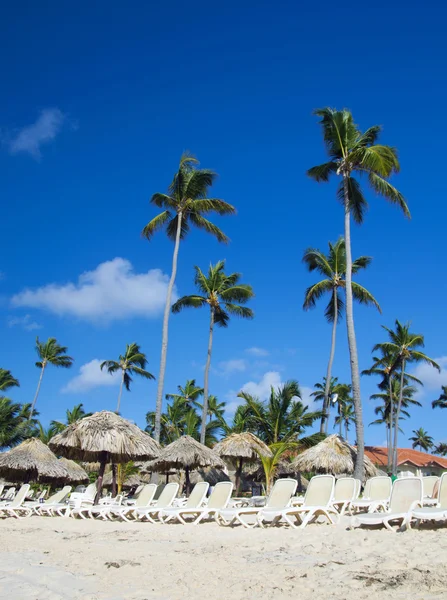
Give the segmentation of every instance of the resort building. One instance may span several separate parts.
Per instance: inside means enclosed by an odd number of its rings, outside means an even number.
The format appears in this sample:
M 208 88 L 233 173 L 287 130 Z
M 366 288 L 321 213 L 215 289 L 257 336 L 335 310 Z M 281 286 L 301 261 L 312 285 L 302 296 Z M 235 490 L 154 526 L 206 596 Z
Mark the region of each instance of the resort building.
M 398 449 L 397 471 L 400 476 L 412 476 L 410 475 L 420 476 L 435 475 L 440 476 L 443 472 L 447 471 L 447 459 L 439 456 L 433 455 L 412 449 Z M 381 470 L 386 470 L 388 459 L 388 449 L 384 447 L 365 446 L 365 453 L 372 462 Z

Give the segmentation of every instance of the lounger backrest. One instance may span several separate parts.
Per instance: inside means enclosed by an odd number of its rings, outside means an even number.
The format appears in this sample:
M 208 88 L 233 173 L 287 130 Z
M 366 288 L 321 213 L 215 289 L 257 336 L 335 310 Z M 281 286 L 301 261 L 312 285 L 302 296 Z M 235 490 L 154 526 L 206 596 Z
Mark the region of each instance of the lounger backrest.
M 155 508 L 164 508 L 169 507 L 172 503 L 178 491 L 179 485 L 178 483 L 168 483 L 164 488 L 162 492 L 155 505 Z
M 363 492 L 362 497 L 366 499 L 369 498 L 371 483 L 371 478 L 370 478 L 366 481 Z
M 186 503 L 186 508 L 196 508 L 201 506 L 206 496 L 209 486 L 209 482 L 198 482 L 194 487 Z
M 447 473 L 444 473 L 440 478 L 438 494 L 438 502 L 441 508 L 446 509 L 447 509 Z
M 2 494 L 4 489 L 4 484 L 0 484 L 0 498 Z
M 153 499 L 157 490 L 157 484 L 147 484 L 144 485 L 137 498 L 135 502 L 135 507 L 144 507 L 148 506 Z
M 312 478 L 309 483 L 304 499 L 304 506 L 328 506 L 333 498 L 335 483 L 335 478 L 331 475 L 320 475 Z
M 16 507 L 21 506 L 30 488 L 30 484 L 23 484 L 16 495 L 13 501 L 10 503 L 9 508 L 13 508 Z
M 357 482 L 354 478 L 348 477 L 343 477 L 336 480 L 333 501 L 336 502 L 345 502 L 353 500 L 355 497 L 357 486 Z
M 59 491 L 54 494 L 49 498 L 48 499 L 45 504 L 51 504 L 62 503 L 67 497 L 71 491 L 72 490 L 72 486 L 65 486 Z
M 10 500 L 14 499 L 16 491 L 16 487 L 12 487 L 8 489 L 5 495 L 5 500 Z
M 358 498 L 360 494 L 362 482 L 360 481 L 362 480 L 356 479 L 356 489 L 354 499 L 356 499 Z
M 137 498 L 143 489 L 144 487 L 144 485 L 139 485 L 136 489 L 133 495 L 135 499 Z
M 271 508 L 287 508 L 291 499 L 294 495 L 298 484 L 297 480 L 289 478 L 282 479 L 277 479 L 266 502 L 266 507 Z
M 84 493 L 83 492 L 84 499 L 90 499 L 94 498 L 96 494 L 96 490 L 97 486 L 96 482 L 88 485 Z
M 233 489 L 233 483 L 229 481 L 223 481 L 216 484 L 210 496 L 208 501 L 207 508 L 212 509 L 219 509 L 226 508 L 232 493 Z
M 390 477 L 386 476 L 379 476 L 371 478 L 370 483 L 370 487 L 369 494 L 368 498 L 372 500 L 382 500 L 387 499 L 390 497 L 392 485 L 392 481 Z
M 430 498 L 434 497 L 433 496 L 433 492 L 436 484 L 439 479 L 437 476 L 426 476 L 422 478 L 423 490 L 423 497 Z
M 158 500 L 167 484 L 161 484 L 157 487 L 153 500 Z
M 44 499 L 47 493 L 47 490 L 45 489 L 43 489 L 40 493 L 38 497 L 37 498 L 38 502 L 40 499 Z
M 421 478 L 417 477 L 410 477 L 395 480 L 392 488 L 389 512 L 392 513 L 404 513 L 409 512 L 411 508 L 414 508 L 414 503 L 422 501 L 423 488 Z

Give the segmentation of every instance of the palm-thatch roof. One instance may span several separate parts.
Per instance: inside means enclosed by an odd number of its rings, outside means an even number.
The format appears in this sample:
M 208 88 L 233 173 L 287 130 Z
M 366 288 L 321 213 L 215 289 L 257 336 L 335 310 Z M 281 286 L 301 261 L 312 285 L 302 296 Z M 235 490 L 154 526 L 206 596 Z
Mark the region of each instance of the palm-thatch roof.
M 33 481 L 45 483 L 56 481 L 66 481 L 68 477 L 68 473 L 66 468 L 46 445 L 37 438 L 31 438 L 26 440 L 19 445 L 4 453 L 0 454 L 0 475 L 12 481 Z
M 142 477 L 137 473 L 128 476 L 122 484 L 122 489 L 129 489 L 135 486 L 142 484 L 147 483 L 148 476 Z M 113 482 L 112 472 L 111 471 L 104 475 L 103 483 L 103 487 L 111 487 Z
M 330 435 L 323 441 L 298 455 L 292 463 L 292 467 L 304 472 L 308 472 L 327 473 L 335 475 L 351 475 L 354 471 L 354 465 L 357 454 L 356 448 L 350 445 L 337 435 Z M 368 477 L 376 476 L 377 472 L 376 468 L 369 458 L 365 455 L 364 459 L 365 475 Z
M 241 433 L 233 433 L 216 444 L 212 449 L 220 456 L 229 459 L 234 459 L 241 458 L 250 461 L 257 459 L 260 456 L 271 457 L 272 453 L 266 444 L 256 436 L 249 432 L 245 432 Z
M 71 459 L 91 462 L 107 460 L 116 463 L 127 462 L 134 459 L 149 460 L 157 457 L 160 451 L 158 443 L 151 437 L 137 426 L 113 412 L 101 411 L 79 420 L 51 439 L 50 446 L 56 453 Z
M 66 480 L 73 483 L 86 483 L 89 481 L 89 477 L 86 471 L 79 464 L 72 460 L 65 458 L 60 458 L 59 461 L 66 469 L 68 474 Z
M 189 470 L 210 466 L 218 468 L 225 468 L 225 464 L 219 456 L 211 449 L 201 444 L 190 436 L 185 435 L 179 438 L 161 450 L 160 454 L 155 460 L 151 461 L 152 471 L 165 472 L 172 468 L 177 469 L 187 468 Z

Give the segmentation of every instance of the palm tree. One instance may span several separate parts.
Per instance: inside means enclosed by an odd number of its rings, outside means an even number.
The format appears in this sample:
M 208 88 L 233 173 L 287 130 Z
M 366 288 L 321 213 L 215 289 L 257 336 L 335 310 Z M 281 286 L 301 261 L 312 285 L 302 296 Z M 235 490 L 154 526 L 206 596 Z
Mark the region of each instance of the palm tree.
M 411 432 L 415 435 L 408 439 L 413 442 L 412 447 L 414 449 L 419 446 L 420 450 L 425 450 L 427 453 L 434 444 L 434 439 L 422 428 L 420 428 Z
M 439 442 L 435 447 L 433 451 L 435 452 L 433 453 L 443 456 L 447 456 L 447 443 L 445 443 Z
M 247 403 L 237 406 L 231 423 L 228 423 L 222 414 L 220 418 L 221 424 L 226 436 L 230 435 L 232 433 L 240 433 L 248 431 L 255 433 L 256 429 L 256 424 L 253 419 L 251 410 L 248 404 Z
M 46 429 L 44 428 L 40 422 L 38 424 L 38 429 L 37 436 L 44 444 L 48 444 L 52 438 L 57 433 L 58 433 L 57 429 L 52 425 L 50 423 L 50 426 Z
M 345 109 L 339 111 L 329 108 L 315 110 L 316 115 L 320 117 L 324 140 L 329 157 L 329 161 L 321 165 L 309 169 L 308 175 L 318 182 L 327 182 L 332 174 L 341 178 L 337 194 L 344 207 L 344 237 L 346 244 L 346 273 L 345 277 L 346 299 L 346 320 L 350 359 L 353 398 L 355 413 L 357 452 L 354 477 L 363 480 L 364 446 L 364 435 L 357 347 L 353 314 L 352 265 L 351 236 L 350 232 L 351 214 L 356 222 L 361 223 L 368 204 L 358 181 L 352 174 L 366 175 L 370 186 L 374 191 L 401 208 L 406 216 L 410 216 L 408 208 L 402 195 L 388 180 L 391 175 L 399 171 L 400 167 L 396 152 L 394 148 L 376 143 L 381 131 L 381 126 L 373 126 L 362 133 L 354 121 L 351 112 Z
M 0 368 L 0 391 L 4 392 L 12 387 L 19 387 L 20 385 L 18 380 L 12 376 L 11 371 Z
M 0 449 L 3 450 L 11 447 L 19 443 L 28 437 L 29 433 L 29 425 L 27 420 L 23 418 L 21 411 L 22 405 L 14 402 L 10 399 L 0 395 Z
M 147 360 L 145 354 L 141 352 L 139 344 L 134 343 L 126 344 L 126 350 L 124 355 L 120 355 L 118 361 L 108 360 L 101 362 L 100 369 L 106 368 L 109 374 L 113 374 L 121 369 L 121 380 L 117 404 L 115 412 L 119 413 L 123 388 L 123 384 L 128 392 L 130 389 L 130 385 L 132 381 L 132 375 L 137 375 L 147 379 L 156 379 L 153 375 L 146 370 Z
M 432 404 L 432 408 L 438 408 L 436 407 L 443 408 L 441 409 L 447 408 L 447 386 L 442 386 L 442 391 L 438 399 L 433 401 Z
M 66 422 L 64 423 L 58 421 L 52 420 L 50 425 L 58 434 L 64 430 L 70 425 L 78 421 L 83 418 L 91 415 L 91 413 L 86 413 L 83 407 L 83 402 L 74 406 L 72 410 L 68 409 L 66 411 Z
M 352 402 L 353 401 L 341 402 L 339 400 L 339 413 L 335 419 L 334 427 L 338 425 L 341 429 L 343 424 L 345 429 L 345 434 L 344 438 L 346 442 L 349 442 L 348 438 L 348 434 L 350 423 L 354 422 L 355 418 L 354 408 Z M 340 437 L 342 437 L 341 434 L 340 432 Z
M 344 289 L 346 284 L 346 246 L 343 237 L 334 244 L 329 242 L 329 252 L 327 256 L 318 249 L 309 248 L 304 252 L 303 261 L 307 266 L 310 272 L 316 271 L 325 278 L 311 286 L 306 291 L 303 307 L 306 311 L 314 307 L 317 300 L 325 294 L 330 294 L 330 299 L 325 311 L 326 320 L 332 324 L 332 331 L 331 346 L 325 382 L 323 405 L 323 415 L 320 427 L 320 433 L 327 432 L 327 422 L 329 418 L 328 412 L 330 404 L 330 388 L 333 362 L 335 353 L 337 325 L 343 315 L 344 303 L 340 295 L 340 290 Z M 357 283 L 352 282 L 352 294 L 354 299 L 363 304 L 375 306 L 381 312 L 380 306 L 370 292 Z M 362 256 L 352 262 L 352 275 L 368 267 L 372 261 L 371 257 Z
M 219 402 L 217 396 L 213 395 L 208 395 L 208 407 L 207 416 L 209 417 L 210 421 L 214 418 L 220 420 L 221 420 L 224 414 L 225 410 L 226 402 Z M 203 405 L 197 402 L 197 408 L 203 410 Z
M 50 338 L 45 342 L 40 342 L 38 336 L 36 339 L 36 349 L 39 359 L 35 364 L 40 370 L 40 375 L 36 392 L 29 415 L 29 420 L 31 421 L 34 411 L 35 406 L 39 393 L 42 381 L 43 375 L 47 365 L 63 368 L 69 368 L 72 366 L 74 359 L 66 354 L 68 347 L 60 346 L 55 338 Z
M 245 303 L 255 295 L 250 285 L 240 283 L 241 273 L 226 275 L 224 271 L 225 261 L 220 261 L 214 265 L 210 265 L 207 276 L 197 265 L 195 269 L 195 285 L 203 295 L 191 295 L 180 298 L 172 307 L 173 313 L 178 313 L 186 307 L 198 308 L 209 305 L 210 311 L 210 317 L 208 350 L 204 378 L 203 409 L 200 441 L 204 444 L 208 411 L 208 384 L 212 350 L 214 325 L 227 328 L 231 315 L 251 319 L 254 315 L 251 309 L 241 305 Z
M 177 386 L 178 394 L 166 394 L 165 398 L 168 400 L 178 400 L 186 404 L 188 408 L 197 407 L 201 406 L 198 402 L 199 397 L 203 394 L 203 388 L 196 385 L 196 379 L 188 380 L 184 386 Z
M 403 324 L 396 319 L 395 326 L 395 331 L 383 326 L 388 333 L 389 337 L 389 341 L 375 345 L 372 351 L 379 350 L 386 354 L 396 356 L 395 363 L 399 366 L 400 372 L 400 389 L 399 398 L 394 418 L 395 422 L 394 429 L 392 473 L 396 475 L 397 463 L 398 436 L 400 412 L 402 404 L 405 380 L 405 370 L 408 363 L 424 362 L 436 368 L 440 371 L 440 367 L 436 362 L 417 349 L 424 347 L 424 336 L 410 332 L 410 323 Z
M 330 413 L 330 403 L 329 399 L 333 396 L 335 387 L 336 387 L 338 381 L 338 377 L 331 377 L 330 380 L 323 376 L 322 383 L 318 382 L 314 384 L 315 391 L 311 393 L 311 395 L 315 401 L 322 401 L 322 415 L 320 423 L 320 433 L 327 433 L 327 424 Z
M 228 238 L 219 228 L 207 219 L 204 215 L 211 213 L 215 213 L 219 215 L 228 215 L 236 212 L 233 206 L 220 199 L 208 197 L 208 192 L 216 177 L 216 173 L 210 170 L 197 168 L 199 161 L 188 153 L 184 153 L 181 157 L 179 167 L 168 190 L 168 194 L 156 193 L 151 197 L 151 203 L 163 210 L 144 227 L 142 234 L 150 241 L 156 231 L 166 226 L 166 233 L 169 239 L 174 242 L 174 247 L 171 276 L 168 286 L 163 324 L 161 355 L 156 404 L 156 411 L 154 437 L 159 442 L 160 434 L 163 392 L 168 342 L 168 328 L 173 289 L 176 277 L 180 240 L 185 238 L 192 225 L 214 236 L 219 242 L 228 243 Z

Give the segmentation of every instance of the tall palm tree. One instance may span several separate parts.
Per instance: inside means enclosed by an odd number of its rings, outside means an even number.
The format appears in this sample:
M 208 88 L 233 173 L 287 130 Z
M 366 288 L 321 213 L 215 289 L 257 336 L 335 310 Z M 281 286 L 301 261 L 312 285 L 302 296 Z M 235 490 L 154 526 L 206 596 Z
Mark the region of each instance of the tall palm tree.
M 249 301 L 254 295 L 251 285 L 240 283 L 241 273 L 226 275 L 224 271 L 225 261 L 220 261 L 214 265 L 210 265 L 207 275 L 199 267 L 195 266 L 195 284 L 201 294 L 181 297 L 172 307 L 172 312 L 177 313 L 187 307 L 198 308 L 209 305 L 210 314 L 209 336 L 207 358 L 204 377 L 203 410 L 200 442 L 205 443 L 206 423 L 208 412 L 208 391 L 209 373 L 211 362 L 214 326 L 227 327 L 231 315 L 251 319 L 255 315 L 251 309 L 242 305 Z
M 256 424 L 253 419 L 251 410 L 248 403 L 237 406 L 231 422 L 227 422 L 223 415 L 220 418 L 221 424 L 226 436 L 227 436 L 233 433 L 241 433 L 246 431 L 253 432 L 257 431 Z
M 86 413 L 83 407 L 83 402 L 74 406 L 72 410 L 68 409 L 66 411 L 66 422 L 64 423 L 58 421 L 52 420 L 50 425 L 58 434 L 64 430 L 70 425 L 78 421 L 83 418 L 91 415 L 91 413 Z
M 110 375 L 121 370 L 121 380 L 117 404 L 116 412 L 119 413 L 123 388 L 124 385 L 126 390 L 130 392 L 130 385 L 132 381 L 132 375 L 137 375 L 146 379 L 156 379 L 146 368 L 148 362 L 145 354 L 141 352 L 139 344 L 134 343 L 126 344 L 126 349 L 124 355 L 120 355 L 118 361 L 108 360 L 102 362 L 100 366 L 102 371 L 105 367 Z
M 411 432 L 415 435 L 408 439 L 413 442 L 412 447 L 414 449 L 419 446 L 420 450 L 424 450 L 427 452 L 433 447 L 434 441 L 432 437 L 422 427 Z
M 344 437 L 345 441 L 349 443 L 348 437 L 349 427 L 351 423 L 355 421 L 355 415 L 353 406 L 352 402 L 339 403 L 339 413 L 335 419 L 334 427 L 338 425 L 341 432 L 341 428 L 344 424 L 345 433 Z
M 351 112 L 345 109 L 340 111 L 329 108 L 325 108 L 314 111 L 317 116 L 321 118 L 320 123 L 326 148 L 329 156 L 329 161 L 309 169 L 308 175 L 318 182 L 327 182 L 332 174 L 341 178 L 337 194 L 344 207 L 344 237 L 346 245 L 346 319 L 351 371 L 352 389 L 355 412 L 357 454 L 354 477 L 363 480 L 364 462 L 364 430 L 362 410 L 357 347 L 353 315 L 351 228 L 351 214 L 356 222 L 361 223 L 368 204 L 358 181 L 353 175 L 366 175 L 370 186 L 374 191 L 401 208 L 406 216 L 410 216 L 407 205 L 402 195 L 388 180 L 391 175 L 399 171 L 400 167 L 396 152 L 394 148 L 376 143 L 381 131 L 381 126 L 373 126 L 362 133 L 354 121 Z
M 200 406 L 198 402 L 199 397 L 203 395 L 203 388 L 196 385 L 196 379 L 187 380 L 185 386 L 177 386 L 178 394 L 166 394 L 166 400 L 178 400 L 184 403 L 189 408 L 195 407 L 196 408 Z
M 209 417 L 210 421 L 214 418 L 220 420 L 222 419 L 225 411 L 226 402 L 220 402 L 217 397 L 218 396 L 212 395 L 208 395 L 208 405 L 207 416 Z M 197 402 L 197 408 L 203 410 L 203 405 Z
M 438 408 L 436 407 L 443 408 L 441 409 L 447 408 L 447 386 L 442 386 L 442 391 L 438 399 L 433 401 L 432 404 L 432 408 Z
M 209 191 L 216 177 L 216 173 L 210 170 L 197 168 L 199 161 L 188 153 L 184 153 L 181 157 L 179 167 L 168 190 L 168 194 L 156 193 L 151 197 L 151 203 L 163 210 L 144 227 L 142 234 L 150 241 L 156 231 L 166 226 L 166 233 L 169 239 L 174 242 L 174 247 L 171 276 L 168 286 L 163 323 L 161 355 L 156 404 L 156 411 L 154 437 L 159 442 L 160 434 L 163 392 L 167 353 L 169 317 L 172 299 L 172 293 L 176 277 L 180 240 L 185 238 L 192 225 L 214 236 L 219 242 L 228 243 L 228 238 L 221 230 L 204 216 L 211 213 L 215 213 L 219 215 L 228 215 L 236 212 L 234 207 L 221 199 L 208 197 Z
M 395 326 L 395 331 L 384 326 L 383 327 L 388 333 L 389 341 L 375 345 L 372 351 L 380 350 L 386 354 L 394 355 L 400 370 L 400 389 L 399 398 L 394 418 L 395 422 L 394 429 L 393 452 L 393 461 L 392 466 L 393 474 L 396 474 L 397 466 L 397 457 L 399 422 L 400 412 L 402 403 L 405 379 L 405 372 L 407 364 L 411 363 L 424 362 L 432 366 L 440 371 L 439 365 L 432 359 L 417 349 L 424 347 L 424 336 L 410 332 L 410 323 L 403 324 L 396 319 Z
M 29 421 L 31 421 L 40 389 L 44 372 L 47 366 L 50 365 L 60 368 L 69 368 L 72 366 L 74 359 L 66 354 L 68 348 L 60 345 L 55 338 L 50 338 L 45 342 L 40 342 L 38 336 L 36 339 L 36 349 L 39 359 L 35 364 L 40 370 L 40 375 L 36 392 L 33 401 L 29 415 Z
M 336 416 L 334 427 L 337 425 L 339 426 L 339 434 L 342 438 L 342 426 L 347 424 L 342 417 L 344 412 L 349 413 L 346 407 L 350 406 L 352 412 L 353 410 L 351 392 L 351 384 L 338 383 L 334 388 L 334 392 L 333 401 L 337 403 L 337 418 Z M 354 423 L 354 417 L 350 420 Z
M 22 407 L 19 403 L 15 403 L 10 399 L 0 395 L 0 451 L 11 447 L 19 443 L 28 437 L 29 433 L 29 425 L 27 419 L 24 419 L 21 411 Z
M 447 443 L 445 443 L 439 442 L 435 447 L 433 451 L 435 452 L 433 453 L 443 456 L 447 456 Z
M 0 368 L 0 391 L 3 392 L 13 387 L 19 387 L 20 385 L 19 381 L 11 374 L 11 371 Z
M 331 346 L 325 382 L 323 405 L 323 415 L 320 427 L 320 433 L 327 432 L 328 416 L 332 367 L 335 353 L 337 325 L 343 314 L 344 304 L 339 292 L 346 287 L 346 246 L 343 237 L 334 244 L 329 242 L 329 253 L 326 255 L 318 249 L 309 248 L 304 252 L 303 261 L 307 266 L 310 272 L 316 271 L 325 278 L 306 289 L 303 307 L 306 311 L 314 307 L 317 300 L 325 294 L 330 294 L 330 299 L 325 311 L 325 316 L 328 322 L 332 324 Z M 381 312 L 380 306 L 370 292 L 357 283 L 352 282 L 352 294 L 354 299 L 363 304 L 375 306 Z M 372 260 L 371 257 L 362 256 L 352 262 L 352 275 L 368 267 Z

